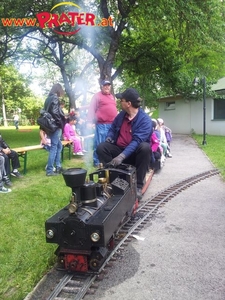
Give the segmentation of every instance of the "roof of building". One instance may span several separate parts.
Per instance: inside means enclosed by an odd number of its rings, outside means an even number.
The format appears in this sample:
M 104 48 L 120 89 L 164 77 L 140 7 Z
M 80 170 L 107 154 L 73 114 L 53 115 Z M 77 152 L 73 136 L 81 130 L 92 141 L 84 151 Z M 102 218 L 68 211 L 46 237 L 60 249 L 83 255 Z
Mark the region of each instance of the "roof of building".
M 220 91 L 225 90 L 225 77 L 224 77 L 220 79 L 219 79 L 216 84 L 213 84 L 212 86 L 212 90 L 215 91 Z
M 211 90 L 216 92 L 220 95 L 224 95 L 225 93 L 225 77 L 220 78 L 217 82 L 218 83 L 213 84 L 211 88 Z M 157 100 L 160 102 L 172 101 L 184 99 L 183 98 L 181 95 L 172 95 L 170 96 L 162 97 L 159 99 Z

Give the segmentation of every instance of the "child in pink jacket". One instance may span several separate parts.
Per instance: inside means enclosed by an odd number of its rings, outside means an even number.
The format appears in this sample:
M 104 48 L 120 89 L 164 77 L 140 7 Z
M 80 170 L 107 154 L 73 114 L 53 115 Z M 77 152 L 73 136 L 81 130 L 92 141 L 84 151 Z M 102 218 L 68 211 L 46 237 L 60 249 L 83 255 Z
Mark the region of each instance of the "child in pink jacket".
M 73 155 L 77 155 L 81 156 L 85 154 L 83 152 L 82 150 L 81 141 L 80 137 L 76 135 L 75 129 L 74 125 L 76 124 L 77 120 L 75 116 L 73 115 L 68 117 L 68 123 L 66 123 L 64 127 L 63 136 L 64 140 L 73 141 Z
M 162 157 L 162 153 L 163 151 L 161 146 L 160 145 L 160 140 L 158 135 L 157 126 L 157 122 L 153 119 L 152 118 L 153 132 L 151 136 L 150 146 L 152 153 L 152 163 L 156 162 L 154 161 L 161 158 Z

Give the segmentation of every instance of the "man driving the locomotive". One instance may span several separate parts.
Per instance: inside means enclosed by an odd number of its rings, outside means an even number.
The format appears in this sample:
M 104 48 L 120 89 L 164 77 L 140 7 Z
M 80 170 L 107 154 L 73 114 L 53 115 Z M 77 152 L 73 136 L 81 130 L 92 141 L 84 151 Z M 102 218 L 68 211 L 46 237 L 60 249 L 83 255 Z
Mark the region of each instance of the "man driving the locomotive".
M 150 149 L 150 137 L 152 133 L 152 122 L 150 117 L 140 108 L 142 100 L 137 91 L 133 88 L 128 88 L 123 93 L 115 94 L 116 98 L 120 99 L 120 102 L 122 110 L 115 118 L 107 135 L 106 141 L 98 145 L 97 152 L 100 162 L 104 165 L 109 164 L 116 167 L 122 163 L 130 164 L 136 167 L 137 177 L 137 193 L 139 198 L 141 198 L 141 191 L 143 186 L 144 180 L 149 164 L 151 156 Z

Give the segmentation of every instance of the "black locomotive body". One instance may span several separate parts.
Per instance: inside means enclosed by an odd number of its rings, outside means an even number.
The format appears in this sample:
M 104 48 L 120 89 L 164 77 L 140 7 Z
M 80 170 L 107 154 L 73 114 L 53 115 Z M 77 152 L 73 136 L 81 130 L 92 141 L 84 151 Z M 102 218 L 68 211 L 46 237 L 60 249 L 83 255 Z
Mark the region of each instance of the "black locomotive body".
M 72 187 L 72 192 L 71 199 L 69 204 L 47 220 L 45 224 L 47 242 L 58 244 L 58 247 L 55 253 L 58 257 L 60 263 L 63 269 L 80 272 L 97 271 L 107 257 L 109 251 L 113 249 L 114 239 L 115 234 L 124 219 L 131 216 L 138 204 L 136 193 L 136 169 L 130 165 L 120 165 L 120 168 L 102 168 L 93 173 L 89 174 L 88 179 L 86 179 L 86 170 L 75 168 L 68 169 L 62 173 L 67 186 Z

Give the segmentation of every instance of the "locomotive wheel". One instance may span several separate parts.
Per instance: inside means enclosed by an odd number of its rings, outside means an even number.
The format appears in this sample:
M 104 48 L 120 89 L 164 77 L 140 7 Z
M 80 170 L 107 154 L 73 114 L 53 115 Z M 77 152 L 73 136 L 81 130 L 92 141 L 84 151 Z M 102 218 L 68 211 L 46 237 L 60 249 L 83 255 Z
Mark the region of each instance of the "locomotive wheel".
M 100 266 L 100 261 L 98 259 L 94 258 L 92 259 L 91 259 L 89 263 L 90 269 L 94 271 L 98 271 L 98 270 Z

